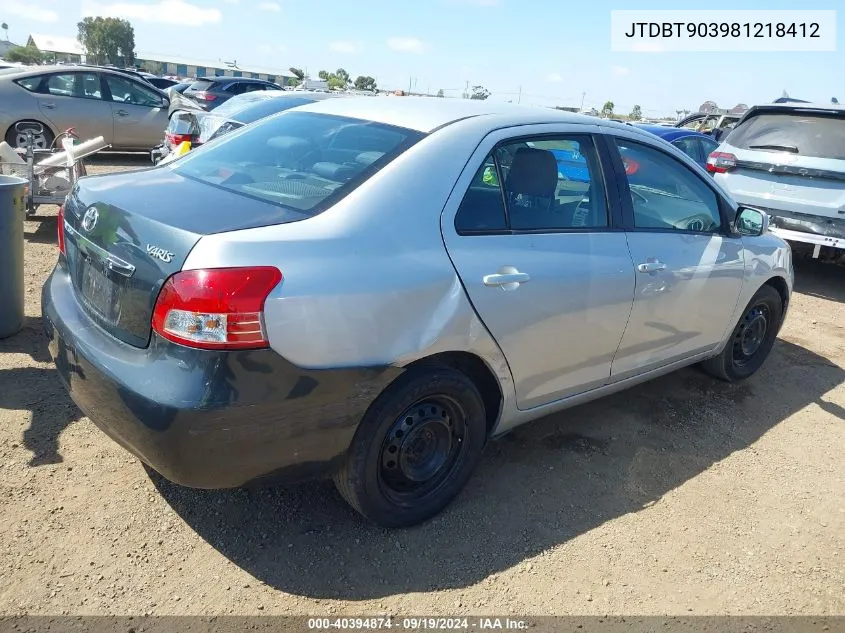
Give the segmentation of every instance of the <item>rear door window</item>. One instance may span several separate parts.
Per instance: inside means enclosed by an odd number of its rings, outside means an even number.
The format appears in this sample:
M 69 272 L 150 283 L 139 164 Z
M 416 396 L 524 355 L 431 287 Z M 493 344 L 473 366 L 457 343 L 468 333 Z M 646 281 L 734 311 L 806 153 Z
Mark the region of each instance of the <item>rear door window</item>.
M 225 136 L 200 152 L 192 152 L 175 163 L 172 168 L 182 175 L 231 191 L 302 212 L 306 215 L 314 215 L 331 206 L 420 139 L 424 134 L 413 130 L 363 120 L 312 113 L 290 111 L 279 116 L 269 118 Z
M 837 116 L 812 113 L 791 112 L 787 113 L 762 113 L 752 117 L 733 130 L 725 141 L 738 149 L 757 151 L 787 152 L 800 156 L 845 160 L 845 113 Z
M 48 77 L 46 84 L 46 93 L 56 96 L 65 96 L 70 97 L 74 95 L 74 73 L 68 73 L 66 74 L 55 74 Z
M 105 79 L 111 94 L 111 100 L 116 103 L 149 107 L 158 107 L 162 105 L 163 99 L 151 88 L 146 88 L 139 83 L 128 78 L 110 74 L 106 74 Z
M 44 75 L 38 75 L 22 78 L 16 81 L 16 83 L 25 89 L 31 92 L 37 92 L 44 78 Z

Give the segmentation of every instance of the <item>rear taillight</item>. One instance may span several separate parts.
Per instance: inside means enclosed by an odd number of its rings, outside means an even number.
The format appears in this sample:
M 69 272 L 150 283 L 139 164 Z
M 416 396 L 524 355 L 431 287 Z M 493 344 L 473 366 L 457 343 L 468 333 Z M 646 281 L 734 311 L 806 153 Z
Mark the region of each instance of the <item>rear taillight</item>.
M 626 157 L 623 157 L 623 163 L 625 170 L 626 175 L 632 175 L 638 172 L 640 166 L 638 162 Z
M 175 147 L 184 142 L 193 142 L 193 136 L 189 134 L 177 134 L 169 132 L 165 132 L 165 141 L 170 145 Z
M 61 254 L 66 254 L 65 247 L 64 215 L 64 205 L 59 207 L 57 218 L 57 240 L 58 248 Z
M 152 320 L 153 329 L 164 338 L 183 345 L 204 349 L 254 349 L 269 346 L 263 322 L 264 302 L 269 294 L 283 279 L 282 273 L 275 267 L 243 267 L 237 268 L 203 269 L 178 272 L 166 281 L 157 299 Z
M 195 98 L 203 101 L 212 101 L 216 100 L 217 96 L 213 94 L 204 91 L 200 91 L 193 94 Z
M 706 165 L 706 171 L 713 173 L 725 173 L 735 168 L 737 164 L 736 156 L 730 153 L 714 151 L 708 157 Z

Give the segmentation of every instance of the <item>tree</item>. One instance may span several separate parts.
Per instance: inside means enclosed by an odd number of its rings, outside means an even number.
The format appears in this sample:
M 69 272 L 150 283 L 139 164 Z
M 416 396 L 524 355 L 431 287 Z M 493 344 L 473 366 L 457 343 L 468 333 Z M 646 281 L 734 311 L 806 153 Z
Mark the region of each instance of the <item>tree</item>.
M 442 88 L 438 90 L 436 96 L 440 98 L 444 98 L 445 96 L 444 91 Z
M 470 99 L 480 100 L 484 100 L 488 98 L 491 93 L 487 89 L 482 86 L 473 86 L 472 91 L 470 95 Z
M 295 75 L 298 80 L 303 80 L 305 76 L 305 74 L 303 70 L 295 67 L 290 67 L 289 70 L 291 73 Z
M 321 81 L 322 80 L 326 81 L 329 79 L 329 75 L 328 71 L 322 70 L 318 72 L 318 76 Z
M 5 59 L 10 62 L 16 62 L 26 64 L 39 64 L 43 62 L 46 56 L 35 46 L 18 46 L 10 49 L 5 55 Z
M 602 109 L 602 115 L 606 117 L 612 117 L 615 105 L 612 101 L 607 101 L 604 105 Z
M 642 111 L 640 105 L 634 105 L 630 115 L 630 119 L 638 121 L 642 119 Z
M 9 41 L 8 32 L 9 27 L 7 23 L 3 22 L 4 23 L 0 24 L 0 29 L 4 30 L 5 36 L 5 41 Z
M 95 63 L 99 64 L 108 63 L 118 65 L 134 65 L 135 47 L 134 29 L 129 21 L 110 17 L 85 17 L 78 25 L 78 40 Z
M 354 82 L 354 87 L 359 90 L 375 91 L 376 87 L 376 81 L 373 77 L 369 76 L 358 76 Z

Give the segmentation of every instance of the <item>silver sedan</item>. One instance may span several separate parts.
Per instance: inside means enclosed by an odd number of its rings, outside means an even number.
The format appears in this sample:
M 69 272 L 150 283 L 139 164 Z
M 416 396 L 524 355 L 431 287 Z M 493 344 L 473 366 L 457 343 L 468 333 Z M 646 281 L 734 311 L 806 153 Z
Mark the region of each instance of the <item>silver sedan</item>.
M 768 231 L 766 214 L 737 206 L 694 160 L 652 134 L 625 125 L 552 110 L 465 100 L 352 98 L 323 100 L 275 115 L 231 133 L 164 167 L 82 180 L 64 208 L 58 264 L 43 289 L 42 310 L 58 373 L 81 409 L 110 436 L 170 480 L 192 487 L 225 488 L 273 477 L 285 480 L 330 476 L 351 506 L 381 526 L 409 526 L 434 516 L 456 496 L 470 477 L 487 441 L 524 423 L 696 363 L 722 381 L 746 380 L 760 368 L 773 346 L 789 304 L 794 279 L 789 247 Z
M 159 142 L 163 131 L 167 127 L 169 100 L 163 93 L 124 73 L 96 67 L 52 66 L 0 69 L 0 135 L 13 147 L 24 146 L 26 135 L 16 130 L 16 123 L 30 121 L 41 123 L 45 131 L 35 137 L 36 148 L 44 149 L 49 148 L 58 134 L 71 127 L 83 141 L 100 136 L 116 150 L 149 150 Z

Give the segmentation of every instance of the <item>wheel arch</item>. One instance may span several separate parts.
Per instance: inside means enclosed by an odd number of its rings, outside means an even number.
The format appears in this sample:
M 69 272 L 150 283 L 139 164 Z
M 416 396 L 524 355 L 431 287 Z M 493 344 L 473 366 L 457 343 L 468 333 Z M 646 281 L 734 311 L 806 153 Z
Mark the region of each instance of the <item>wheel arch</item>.
M 776 290 L 780 296 L 782 301 L 782 315 L 780 323 L 778 323 L 778 332 L 784 321 L 790 299 L 790 293 L 787 281 L 781 275 L 775 275 L 767 280 L 763 285 L 767 285 L 770 286 Z
M 466 375 L 474 384 L 481 394 L 485 409 L 488 435 L 490 435 L 496 427 L 504 406 L 504 395 L 500 384 L 494 372 L 483 358 L 473 353 L 462 351 L 445 351 L 418 359 L 406 365 L 404 369 L 433 364 L 445 365 Z
M 10 134 L 15 130 L 15 126 L 19 123 L 26 122 L 32 122 L 40 124 L 47 130 L 48 130 L 54 139 L 58 136 L 58 132 L 50 122 L 33 117 L 25 117 L 13 121 L 6 129 L 3 134 L 2 140 L 6 140 Z

